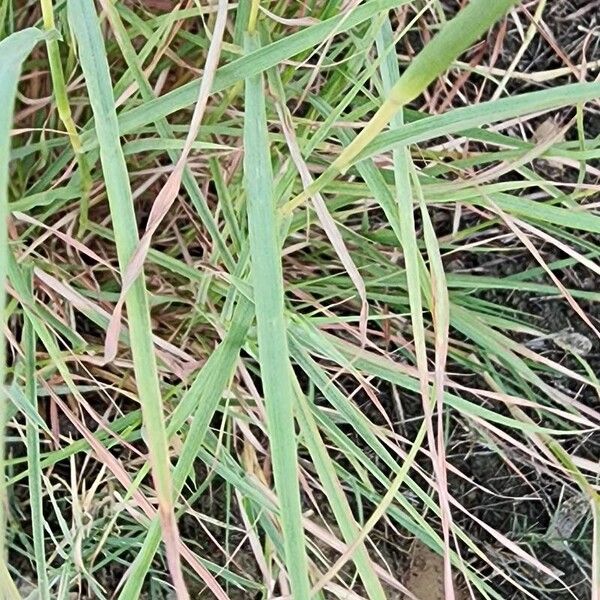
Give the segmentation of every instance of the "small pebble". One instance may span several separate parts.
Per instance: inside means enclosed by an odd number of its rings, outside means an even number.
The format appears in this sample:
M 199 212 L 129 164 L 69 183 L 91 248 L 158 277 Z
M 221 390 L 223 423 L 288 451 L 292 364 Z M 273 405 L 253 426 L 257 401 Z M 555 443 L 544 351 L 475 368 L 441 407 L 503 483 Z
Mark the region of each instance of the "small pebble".
M 559 347 L 567 351 L 569 351 L 580 356 L 586 356 L 591 352 L 593 345 L 590 339 L 583 335 L 575 332 L 564 331 L 558 333 L 552 337 L 555 344 Z

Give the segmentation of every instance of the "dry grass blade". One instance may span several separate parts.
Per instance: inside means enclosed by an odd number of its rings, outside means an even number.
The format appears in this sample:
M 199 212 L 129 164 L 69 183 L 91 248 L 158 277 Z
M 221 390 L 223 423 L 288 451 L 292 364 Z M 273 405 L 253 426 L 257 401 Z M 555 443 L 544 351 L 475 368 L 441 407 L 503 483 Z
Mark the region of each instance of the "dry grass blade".
M 563 284 L 548 266 L 528 236 L 522 231 L 514 220 L 490 200 L 493 210 L 498 213 L 503 220 L 521 241 L 548 275 L 575 312 L 597 337 L 600 338 L 600 332 L 585 312 Z
M 326 234 L 358 292 L 361 302 L 359 329 L 363 344 L 367 344 L 368 312 L 368 300 L 364 281 L 349 252 L 338 228 L 327 207 L 322 195 L 316 192 L 312 197 L 313 207 Z M 309 188 L 313 181 L 312 177 L 300 151 L 289 112 L 289 111 L 279 97 L 277 108 L 282 128 L 291 156 L 305 188 Z
M 441 512 L 441 521 L 445 545 L 444 562 L 444 583 L 445 597 L 449 600 L 453 600 L 455 596 L 451 566 L 450 534 L 452 523 L 447 479 L 444 424 L 445 420 L 444 401 L 444 394 L 446 382 L 446 365 L 448 354 L 449 339 L 450 305 L 446 279 L 438 242 L 416 173 L 413 172 L 414 187 L 417 193 L 423 222 L 424 238 L 430 265 L 431 297 L 431 309 L 435 341 L 435 355 L 433 401 L 437 410 L 437 444 L 431 450 L 434 469 L 437 483 Z M 433 435 L 429 443 L 433 444 Z
M 144 265 L 151 243 L 152 237 L 175 201 L 180 190 L 182 178 L 190 152 L 197 136 L 208 101 L 218 65 L 223 37 L 227 21 L 228 7 L 228 0 L 219 0 L 217 11 L 217 16 L 203 72 L 198 97 L 182 152 L 172 172 L 153 203 L 145 230 L 122 276 L 122 288 L 107 330 L 105 350 L 105 359 L 110 362 L 116 355 L 119 335 L 122 310 L 128 292 L 143 270 Z

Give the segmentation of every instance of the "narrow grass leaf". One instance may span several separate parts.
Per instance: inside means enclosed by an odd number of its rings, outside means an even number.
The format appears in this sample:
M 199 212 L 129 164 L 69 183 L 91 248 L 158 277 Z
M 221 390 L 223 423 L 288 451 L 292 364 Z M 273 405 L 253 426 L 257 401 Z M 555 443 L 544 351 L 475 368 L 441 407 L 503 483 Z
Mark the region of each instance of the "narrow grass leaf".
M 309 600 L 310 590 L 298 482 L 297 447 L 293 413 L 294 395 L 286 332 L 287 325 L 284 313 L 284 293 L 280 243 L 278 233 L 269 142 L 266 124 L 265 92 L 262 76 L 252 75 L 246 79 L 244 134 L 244 182 L 246 193 L 255 305 L 261 376 L 265 401 L 275 484 L 281 507 L 281 517 L 287 570 L 295 600 Z M 259 47 L 257 36 L 248 34 L 246 38 L 246 49 L 249 53 Z
M 139 241 L 127 168 L 120 144 L 111 80 L 98 18 L 92 0 L 69 0 L 68 7 L 71 29 L 78 43 L 79 55 L 97 128 L 101 159 L 114 230 L 120 269 L 124 273 Z M 179 550 L 179 538 L 174 512 L 168 443 L 153 343 L 148 301 L 144 278 L 140 276 L 132 286 L 126 302 L 129 322 L 136 383 L 141 404 L 148 441 L 149 452 L 170 572 L 176 589 L 181 598 L 188 597 L 181 569 Z
M 48 570 L 45 551 L 42 476 L 40 461 L 40 443 L 39 426 L 35 421 L 28 418 L 26 425 L 27 456 L 29 493 L 31 500 L 31 524 L 32 528 L 36 571 L 37 575 L 37 587 L 40 600 L 50 600 L 51 596 L 48 575 Z M 35 329 L 30 319 L 25 317 L 23 331 L 22 348 L 25 354 L 25 392 L 31 411 L 38 416 L 38 404 L 36 374 L 36 336 Z M 30 269 L 29 276 L 29 284 L 32 290 L 32 273 Z
M 442 426 L 445 368 L 447 352 L 448 322 L 448 304 L 447 291 L 439 257 L 439 251 L 423 198 L 418 197 L 425 228 L 425 241 L 432 268 L 429 281 L 421 283 L 421 274 L 423 270 L 423 260 L 418 249 L 418 239 L 415 224 L 411 182 L 411 173 L 415 173 L 407 146 L 394 149 L 393 156 L 395 191 L 400 219 L 401 243 L 405 258 L 405 265 L 413 335 L 428 442 L 437 479 L 445 547 L 444 558 L 444 584 L 446 597 L 451 600 L 455 597 L 451 573 L 450 550 L 449 540 L 451 521 L 446 479 Z M 390 22 L 386 20 L 378 37 L 378 52 L 386 59 L 382 61 L 381 70 L 384 93 L 391 98 L 402 80 L 399 75 L 397 67 L 385 52 L 393 40 Z M 429 393 L 429 376 L 422 302 L 422 287 L 429 299 L 434 317 L 435 345 L 435 382 L 433 403 Z M 391 118 L 391 129 L 401 129 L 404 123 L 402 112 L 396 112 Z M 433 406 L 434 402 L 437 406 L 438 414 L 437 446 L 433 418 Z M 417 177 L 412 177 L 418 194 L 422 195 Z
M 342 236 L 321 194 L 317 193 L 311 197 L 314 209 L 327 236 L 355 287 L 361 300 L 361 306 L 359 328 L 363 344 L 367 344 L 368 312 L 368 300 L 364 281 L 350 254 Z M 303 158 L 294 129 L 293 120 L 285 101 L 283 87 L 279 78 L 271 72 L 269 73 L 274 81 L 273 86 L 275 95 L 277 99 L 276 106 L 284 136 L 293 162 L 299 174 L 304 187 L 308 188 L 313 181 L 310 171 Z
M 0 585 L 9 600 L 18 599 L 20 596 L 8 571 L 5 554 L 6 530 L 6 516 L 5 509 L 7 505 L 5 475 L 5 423 L 7 412 L 7 395 L 5 387 L 7 373 L 6 364 L 6 342 L 4 334 L 6 318 L 5 312 L 7 275 L 8 264 L 7 259 L 9 253 L 7 223 L 9 213 L 8 196 L 8 188 L 10 153 L 10 138 L 14 105 L 22 63 L 37 43 L 46 37 L 39 29 L 29 28 L 13 34 L 0 41 L 0 56 L 4 57 L 0 63 L 0 96 L 3 102 L 3 108 L 0 112 L 0 258 L 0 311 Z
M 234 313 L 230 327 L 224 340 L 212 354 L 198 374 L 189 389 L 182 397 L 169 423 L 168 432 L 173 436 L 181 427 L 192 412 L 193 418 L 174 471 L 174 485 L 176 494 L 180 493 L 201 447 L 210 422 L 235 369 L 241 347 L 245 341 L 248 330 L 254 314 L 254 309 L 250 302 L 242 297 Z M 156 520 L 150 524 L 140 552 L 131 566 L 118 600 L 135 600 L 139 597 L 144 579 L 149 570 L 160 541 L 160 522 Z M 226 598 L 222 591 L 212 588 L 217 598 Z
M 444 397 L 448 351 L 450 312 L 450 303 L 445 274 L 438 241 L 416 172 L 413 168 L 413 181 L 420 208 L 423 223 L 424 237 L 430 268 L 431 292 L 431 311 L 433 323 L 435 343 L 435 358 L 433 400 L 437 410 L 437 448 L 432 454 L 434 470 L 438 486 L 438 496 L 440 501 L 441 517 L 445 548 L 444 555 L 444 583 L 445 595 L 449 600 L 455 598 L 450 557 L 450 535 L 452 519 L 447 481 L 444 423 L 445 422 Z
M 367 145 L 357 158 L 358 160 L 387 151 L 397 144 L 414 144 L 441 136 L 460 132 L 468 136 L 472 134 L 476 138 L 481 132 L 472 129 L 487 124 L 523 117 L 529 114 L 548 111 L 569 105 L 574 101 L 585 102 L 595 100 L 600 94 L 600 82 L 595 81 L 569 84 L 561 87 L 531 92 L 457 108 L 443 114 L 428 116 L 407 124 L 402 129 L 381 133 Z M 512 137 L 506 140 L 512 142 Z
M 51 76 L 53 93 L 56 100 L 56 108 L 67 134 L 78 163 L 81 200 L 80 215 L 80 234 L 84 232 L 87 226 L 89 203 L 89 196 L 92 184 L 89 166 L 86 157 L 81 148 L 81 140 L 72 116 L 64 74 L 62 66 L 58 39 L 53 36 L 46 40 L 46 45 Z M 49 31 L 55 30 L 54 10 L 52 0 L 40 0 L 44 28 Z
M 358 535 L 359 529 L 352 516 L 352 510 L 335 471 L 334 463 L 328 453 L 310 409 L 308 401 L 296 382 L 296 395 L 298 399 L 298 417 L 304 440 L 311 455 L 314 465 L 339 527 L 346 542 L 350 545 Z M 374 600 L 380 599 L 385 600 L 386 595 L 376 574 L 364 543 L 359 543 L 356 548 L 353 558 L 369 597 Z

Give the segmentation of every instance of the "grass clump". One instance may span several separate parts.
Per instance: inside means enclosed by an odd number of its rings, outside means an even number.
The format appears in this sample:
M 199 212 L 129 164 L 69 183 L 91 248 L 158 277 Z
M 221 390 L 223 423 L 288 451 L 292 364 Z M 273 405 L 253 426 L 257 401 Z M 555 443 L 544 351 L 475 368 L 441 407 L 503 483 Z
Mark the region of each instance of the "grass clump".
M 598 301 L 600 121 L 598 111 L 600 57 L 586 8 L 571 0 L 525 2 L 374 0 L 362 2 L 208 2 L 44 0 L 0 4 L 0 48 L 15 59 L 0 63 L 0 90 L 9 110 L 0 116 L 0 284 L 3 313 L 1 420 L 3 435 L 0 582 L 8 598 L 405 598 L 594 598 L 600 590 L 598 528 Z

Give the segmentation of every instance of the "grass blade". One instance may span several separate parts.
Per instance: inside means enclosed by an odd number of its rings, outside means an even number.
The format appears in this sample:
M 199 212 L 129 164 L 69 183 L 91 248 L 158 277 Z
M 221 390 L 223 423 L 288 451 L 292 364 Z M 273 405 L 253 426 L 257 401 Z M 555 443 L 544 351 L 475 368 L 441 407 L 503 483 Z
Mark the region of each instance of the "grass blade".
M 262 76 L 252 75 L 246 79 L 244 134 L 245 151 L 244 158 L 244 177 L 247 200 L 248 219 L 260 364 L 266 408 L 275 483 L 281 506 L 281 517 L 286 558 L 293 596 L 297 600 L 307 600 L 310 596 L 307 561 L 302 524 L 302 516 L 298 485 L 298 471 L 293 410 L 292 372 L 289 357 L 284 310 L 284 297 L 283 280 L 273 184 L 273 179 L 266 122 L 265 95 Z M 246 48 L 249 53 L 258 47 L 257 35 L 247 35 Z
M 423 219 L 424 239 L 430 266 L 431 295 L 430 310 L 432 317 L 435 341 L 435 362 L 433 402 L 437 410 L 437 449 L 431 448 L 434 471 L 437 481 L 445 548 L 444 557 L 444 580 L 445 594 L 448 599 L 455 599 L 450 558 L 450 532 L 452 521 L 448 492 L 444 427 L 444 395 L 448 349 L 450 312 L 450 304 L 445 274 L 438 241 L 416 173 L 413 168 L 414 187 L 419 200 L 420 210 Z
M 213 415 L 225 389 L 231 378 L 242 346 L 253 316 L 253 307 L 247 299 L 241 298 L 232 318 L 232 322 L 227 335 L 220 346 L 213 353 L 197 376 L 193 384 L 182 398 L 169 424 L 169 433 L 175 433 L 187 419 L 188 408 L 198 405 L 174 471 L 174 485 L 176 494 L 180 492 L 192 467 Z M 160 542 L 160 532 L 159 523 L 155 521 L 150 526 L 141 550 L 131 568 L 118 600 L 134 600 L 139 597 L 143 581 L 150 567 L 151 562 Z M 198 398 L 202 398 L 202 402 L 198 403 Z
M 442 136 L 461 132 L 466 134 L 473 133 L 475 140 L 480 132 L 468 132 L 468 130 L 487 124 L 524 116 L 542 111 L 548 111 L 568 105 L 572 102 L 585 102 L 597 99 L 600 94 L 600 82 L 573 83 L 559 88 L 552 88 L 480 103 L 458 108 L 443 114 L 429 116 L 407 124 L 403 128 L 384 132 L 371 141 L 358 156 L 357 160 L 385 152 L 399 144 L 414 144 Z
M 449 307 L 444 273 L 437 243 L 424 200 L 420 197 L 420 206 L 423 219 L 425 243 L 432 270 L 428 281 L 420 282 L 423 262 L 417 243 L 411 188 L 411 173 L 415 173 L 408 147 L 404 146 L 393 150 L 395 191 L 398 201 L 398 209 L 400 216 L 401 243 L 406 259 L 405 264 L 416 356 L 429 445 L 438 486 L 445 549 L 444 556 L 444 584 L 446 597 L 450 600 L 455 598 L 451 573 L 450 550 L 449 540 L 451 521 L 445 470 L 443 423 L 443 395 L 447 350 Z M 393 42 L 391 26 L 387 20 L 378 36 L 378 53 L 385 56 L 381 68 L 384 91 L 387 96 L 392 96 L 402 80 L 399 74 L 397 65 L 386 50 Z M 429 377 L 421 296 L 423 289 L 428 297 L 434 319 L 435 343 L 435 395 L 433 403 L 429 396 Z M 391 130 L 401 129 L 404 124 L 402 112 L 396 112 L 391 119 Z M 437 407 L 437 433 L 434 429 L 432 410 L 435 403 Z M 418 178 L 413 177 L 415 191 L 422 196 Z
M 81 185 L 81 206 L 79 235 L 83 233 L 87 226 L 89 202 L 89 195 L 92 183 L 89 167 L 85 156 L 82 152 L 81 140 L 73 119 L 68 97 L 67 89 L 60 54 L 58 39 L 52 38 L 46 41 L 46 45 L 54 95 L 56 100 L 57 111 L 68 135 L 70 143 L 77 160 L 79 168 Z M 54 9 L 52 5 L 52 0 L 40 0 L 44 28 L 49 32 L 55 29 Z
M 102 36 L 93 3 L 89 0 L 79 1 L 70 1 L 68 5 L 71 28 L 78 43 L 80 59 L 96 124 L 101 124 L 97 129 L 101 159 L 114 230 L 120 268 L 123 273 L 132 257 L 139 241 L 127 168 L 119 141 L 118 127 L 111 82 Z M 181 598 L 188 597 L 181 569 L 178 545 L 179 537 L 174 513 L 168 443 L 153 343 L 148 301 L 144 278 L 140 276 L 132 286 L 126 301 L 136 382 L 146 429 L 152 473 L 158 499 L 160 515 L 170 572 L 176 589 Z
M 36 28 L 29 28 L 11 35 L 0 42 L 0 53 L 4 58 L 0 64 L 0 97 L 3 101 L 4 108 L 0 113 L 0 258 L 0 311 L 0 326 L 2 330 L 0 334 L 0 585 L 9 599 L 20 597 L 8 571 L 5 557 L 6 527 L 6 493 L 4 453 L 5 449 L 5 425 L 8 399 L 5 386 L 7 373 L 6 362 L 6 341 L 4 336 L 7 272 L 8 264 L 6 258 L 9 254 L 7 225 L 8 213 L 8 183 L 9 173 L 10 139 L 14 104 L 22 63 L 35 45 L 46 36 Z
M 467 7 L 460 11 L 454 19 L 448 22 L 411 62 L 400 78 L 389 92 L 381 107 L 361 132 L 336 160 L 331 167 L 343 173 L 362 149 L 380 133 L 398 110 L 420 95 L 430 83 L 450 67 L 453 61 L 520 0 L 472 0 Z
M 329 455 L 309 406 L 307 399 L 297 385 L 297 396 L 299 404 L 298 417 L 301 426 L 304 439 L 324 489 L 337 522 L 346 542 L 350 544 L 359 536 L 359 529 L 352 516 L 352 510 L 335 471 L 334 464 Z M 386 599 L 385 593 L 377 576 L 374 571 L 372 561 L 362 540 L 355 548 L 353 559 L 370 599 Z
M 40 438 L 38 424 L 27 418 L 26 430 L 29 492 L 31 500 L 31 515 L 38 593 L 41 600 L 51 600 L 44 544 L 44 523 L 43 508 L 42 475 L 40 460 Z M 26 317 L 24 324 L 22 345 L 25 356 L 25 375 L 26 383 L 25 392 L 33 412 L 37 414 L 38 408 L 36 373 L 36 335 L 34 326 L 30 319 Z M 30 286 L 32 273 L 29 273 Z

